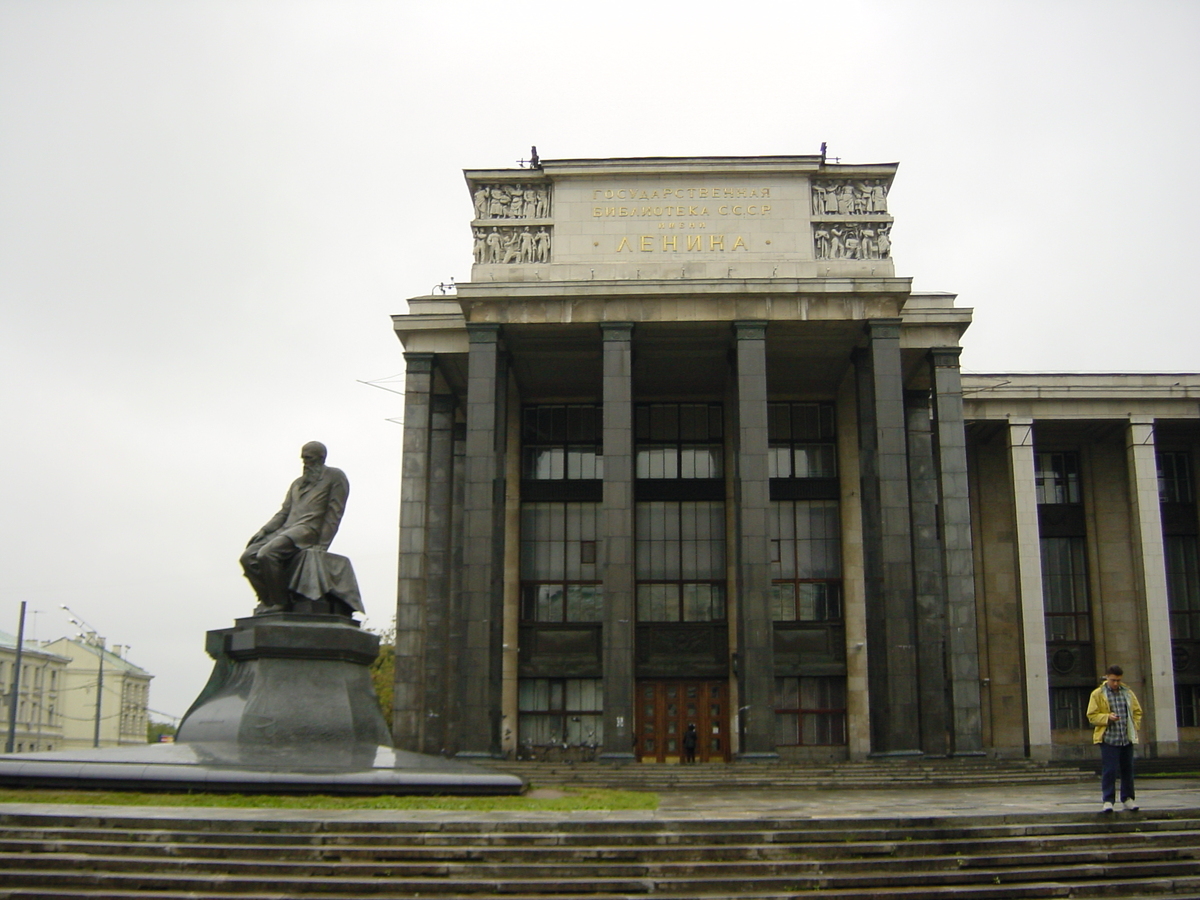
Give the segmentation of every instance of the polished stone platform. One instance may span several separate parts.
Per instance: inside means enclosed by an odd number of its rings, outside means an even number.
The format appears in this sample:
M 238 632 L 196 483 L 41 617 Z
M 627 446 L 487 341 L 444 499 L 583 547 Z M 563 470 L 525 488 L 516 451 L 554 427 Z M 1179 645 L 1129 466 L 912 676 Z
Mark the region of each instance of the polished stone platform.
M 519 794 L 524 786 L 520 778 L 456 761 L 379 746 L 372 759 L 353 765 L 328 765 L 281 750 L 271 758 L 260 757 L 255 764 L 239 763 L 236 746 L 198 743 L 165 743 L 107 749 L 45 752 L 0 755 L 0 785 L 12 787 L 122 790 L 231 791 L 250 793 L 418 794 Z
M 180 725 L 175 743 L 0 755 L 0 786 L 142 790 L 231 791 L 247 793 L 459 794 L 519 794 L 525 782 L 517 775 L 484 769 L 465 762 L 394 749 L 370 680 L 369 667 L 378 652 L 379 639 L 348 618 L 336 615 L 283 613 L 237 619 L 233 628 L 208 631 L 206 649 L 215 662 L 211 677 Z

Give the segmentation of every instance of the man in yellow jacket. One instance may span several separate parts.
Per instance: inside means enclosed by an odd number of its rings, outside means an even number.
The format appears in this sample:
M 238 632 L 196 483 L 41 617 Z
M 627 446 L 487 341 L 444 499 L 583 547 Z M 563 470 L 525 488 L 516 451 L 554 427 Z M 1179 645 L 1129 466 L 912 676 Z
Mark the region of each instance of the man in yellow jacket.
M 1131 690 L 1122 684 L 1123 670 L 1119 665 L 1110 665 L 1106 671 L 1105 682 L 1091 694 L 1087 714 L 1088 721 L 1094 725 L 1093 742 L 1100 746 L 1102 763 L 1102 811 L 1110 814 L 1116 800 L 1115 785 L 1119 771 L 1121 786 L 1121 800 L 1125 810 L 1136 811 L 1138 807 L 1135 801 L 1133 759 L 1143 712 L 1141 705 Z

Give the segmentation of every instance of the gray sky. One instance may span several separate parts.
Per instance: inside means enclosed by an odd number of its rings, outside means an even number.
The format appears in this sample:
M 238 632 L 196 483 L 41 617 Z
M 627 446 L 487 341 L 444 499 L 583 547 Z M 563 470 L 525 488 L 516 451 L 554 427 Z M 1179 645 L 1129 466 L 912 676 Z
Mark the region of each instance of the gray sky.
M 28 600 L 37 639 L 73 633 L 58 605 L 67 604 L 154 675 L 151 708 L 181 716 L 209 675 L 203 633 L 249 613 L 255 601 L 235 561 L 246 540 L 279 506 L 305 440 L 322 439 L 353 485 L 347 515 L 333 548 L 354 560 L 373 627 L 386 627 L 395 601 L 399 465 L 401 397 L 359 384 L 403 371 L 389 316 L 440 281 L 469 279 L 471 209 L 461 169 L 511 166 L 536 143 L 543 158 L 817 153 L 822 140 L 846 163 L 901 162 L 890 203 L 897 274 L 913 276 L 917 290 L 951 290 L 976 311 L 963 359 L 968 371 L 1056 370 L 1197 371 L 1198 306 L 1194 270 L 1200 148 L 1200 2 L 805 0 L 780 3 L 432 4 L 346 0 L 255 2 L 0 0 L 0 397 L 10 468 L 0 538 L 0 629 L 16 632 L 18 601 Z

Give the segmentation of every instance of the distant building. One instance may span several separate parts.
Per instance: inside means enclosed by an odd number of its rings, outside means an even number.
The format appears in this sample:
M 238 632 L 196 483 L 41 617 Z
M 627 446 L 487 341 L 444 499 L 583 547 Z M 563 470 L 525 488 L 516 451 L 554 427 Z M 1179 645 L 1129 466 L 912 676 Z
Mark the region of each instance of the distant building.
M 15 752 L 49 751 L 62 749 L 64 734 L 61 702 L 69 659 L 46 650 L 39 645 L 26 641 L 22 653 L 16 724 L 13 747 Z M 17 637 L 0 630 L 0 735 L 0 753 L 7 745 L 16 660 Z
M 65 682 L 60 693 L 62 749 L 90 748 L 94 746 L 97 709 L 97 684 L 102 675 L 103 684 L 100 707 L 99 748 L 147 742 L 149 686 L 153 676 L 121 655 L 122 647 L 116 644 L 112 650 L 103 649 L 81 640 L 61 638 L 44 645 L 44 651 L 67 659 Z
M 1194 477 L 1200 457 L 1200 374 L 961 374 L 961 340 L 973 317 L 951 294 L 917 292 L 894 270 L 889 196 L 896 164 L 840 165 L 819 156 L 543 160 L 540 168 L 466 171 L 475 267 L 453 292 L 412 298 L 393 321 L 406 361 L 394 719 L 398 747 L 472 757 L 594 749 L 603 760 L 677 761 L 687 725 L 699 728 L 701 761 L 777 758 L 812 761 L 888 756 L 1077 757 L 1094 753 L 1083 710 L 1107 663 L 1120 663 L 1147 710 L 1143 739 L 1152 755 L 1200 752 L 1200 529 Z M 964 196 L 964 229 L 981 218 Z

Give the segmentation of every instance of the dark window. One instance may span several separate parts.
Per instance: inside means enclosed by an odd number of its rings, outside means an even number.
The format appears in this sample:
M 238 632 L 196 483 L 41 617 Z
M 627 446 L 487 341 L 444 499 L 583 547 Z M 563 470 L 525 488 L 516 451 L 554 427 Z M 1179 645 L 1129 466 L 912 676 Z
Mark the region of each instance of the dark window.
M 834 429 L 834 408 L 831 404 L 811 403 L 781 403 L 768 404 L 769 474 L 770 478 L 831 478 L 837 476 L 836 453 L 836 437 Z
M 708 501 L 651 501 L 636 504 L 636 547 L 637 617 L 641 622 L 718 621 L 725 618 L 725 556 L 724 503 Z
M 573 405 L 546 405 L 525 407 L 522 414 L 523 478 L 531 480 L 595 480 L 603 478 L 602 442 L 602 410 L 599 405 L 577 404 Z
M 603 617 L 601 578 L 597 563 L 597 531 L 600 506 L 594 503 L 563 503 L 546 502 L 521 504 L 521 619 L 530 622 L 599 622 Z
M 640 404 L 635 408 L 636 479 L 711 479 L 723 477 L 722 427 L 722 412 L 720 404 L 663 404 Z
M 519 680 L 518 712 L 518 742 L 526 746 L 595 746 L 603 742 L 603 684 L 601 679 L 559 679 L 533 678 Z
M 1192 684 L 1188 685 L 1176 684 L 1176 699 L 1177 727 L 1200 727 L 1200 685 Z
M 1200 561 L 1198 551 L 1198 538 L 1194 535 L 1179 535 L 1164 537 L 1167 584 L 1167 592 L 1172 638 L 1177 640 L 1200 639 Z
M 776 679 L 776 743 L 781 746 L 802 745 L 842 745 L 846 743 L 846 683 L 843 677 L 784 677 Z
M 1190 504 L 1194 502 L 1194 496 L 1189 453 L 1174 451 L 1159 451 L 1157 455 L 1158 483 L 1161 503 L 1173 503 Z
M 1085 556 L 1085 540 L 1081 537 L 1054 537 L 1041 539 L 1042 581 L 1047 641 L 1090 641 L 1090 609 Z
M 1086 712 L 1092 688 L 1084 687 L 1051 687 L 1050 692 L 1051 714 L 1051 727 L 1056 730 L 1077 729 L 1090 727 L 1086 719 Z
M 1067 504 L 1076 504 L 1081 503 L 1078 454 L 1071 452 L 1037 452 L 1035 456 L 1036 501 L 1040 505 Z
M 842 619 L 840 553 L 840 527 L 839 504 L 835 501 L 776 501 L 771 504 L 770 530 L 772 565 L 772 605 L 774 621 L 827 621 Z

